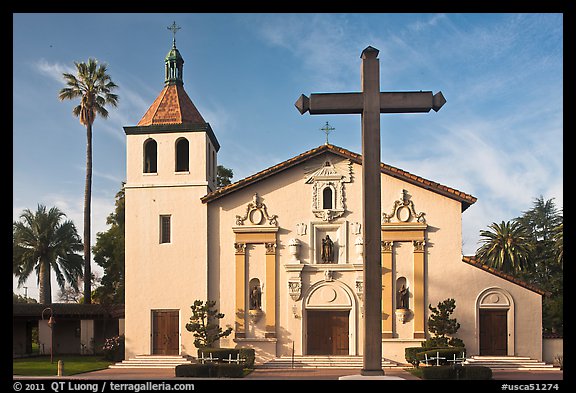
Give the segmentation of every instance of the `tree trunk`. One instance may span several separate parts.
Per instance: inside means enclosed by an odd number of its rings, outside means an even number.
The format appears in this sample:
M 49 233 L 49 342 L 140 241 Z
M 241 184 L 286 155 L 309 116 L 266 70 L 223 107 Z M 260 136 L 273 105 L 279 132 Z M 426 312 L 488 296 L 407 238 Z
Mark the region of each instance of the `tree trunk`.
M 84 232 L 83 230 L 84 252 L 84 304 L 91 304 L 91 198 L 92 176 L 92 125 L 90 122 L 87 126 L 87 137 L 86 160 L 86 178 L 85 185 L 84 208 Z
M 50 265 L 45 258 L 41 258 L 39 264 L 40 262 L 39 279 L 39 300 L 40 304 L 51 304 L 51 288 Z

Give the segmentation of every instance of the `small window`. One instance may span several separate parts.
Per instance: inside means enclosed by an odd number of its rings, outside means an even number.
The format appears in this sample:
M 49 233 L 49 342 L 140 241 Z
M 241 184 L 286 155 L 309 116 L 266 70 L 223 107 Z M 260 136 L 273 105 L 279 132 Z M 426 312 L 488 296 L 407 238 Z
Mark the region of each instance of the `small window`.
M 169 215 L 161 215 L 160 218 L 160 243 L 170 243 L 171 241 L 171 216 Z
M 144 154 L 143 173 L 157 173 L 157 145 L 156 141 L 152 139 L 148 139 L 144 144 Z
M 188 140 L 184 138 L 180 138 L 176 144 L 176 172 L 185 172 L 189 171 L 189 144 Z
M 216 182 L 216 158 L 215 151 L 212 151 L 212 181 Z
M 332 209 L 333 207 L 332 198 L 333 200 L 333 193 L 331 188 L 329 187 L 325 187 L 322 192 L 323 196 L 323 209 Z

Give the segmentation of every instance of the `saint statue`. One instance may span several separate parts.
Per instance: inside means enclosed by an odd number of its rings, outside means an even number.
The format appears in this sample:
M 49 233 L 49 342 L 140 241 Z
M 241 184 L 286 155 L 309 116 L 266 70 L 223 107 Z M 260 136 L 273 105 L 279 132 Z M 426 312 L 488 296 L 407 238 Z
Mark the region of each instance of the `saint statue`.
M 322 245 L 321 258 L 324 264 L 325 263 L 330 263 L 334 262 L 334 244 L 332 240 L 330 239 L 329 235 L 326 235 L 326 239 L 322 239 Z
M 398 308 L 401 309 L 405 309 L 409 308 L 408 305 L 408 290 L 405 286 L 404 283 L 401 288 L 398 292 Z
M 259 286 L 255 285 L 252 289 L 250 293 L 250 309 L 254 310 L 258 310 L 261 309 L 261 291 Z

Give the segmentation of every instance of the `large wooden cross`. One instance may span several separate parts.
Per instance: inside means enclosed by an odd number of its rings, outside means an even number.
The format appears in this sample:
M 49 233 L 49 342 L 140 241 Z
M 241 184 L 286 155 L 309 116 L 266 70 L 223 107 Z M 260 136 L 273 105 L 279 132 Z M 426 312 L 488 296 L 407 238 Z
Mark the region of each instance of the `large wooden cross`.
M 361 114 L 362 120 L 362 187 L 364 244 L 363 265 L 364 287 L 364 335 L 362 375 L 383 375 L 382 362 L 382 281 L 381 258 L 381 206 L 380 113 L 407 113 L 428 112 L 433 108 L 436 112 L 447 102 L 440 91 L 434 95 L 430 91 L 408 92 L 380 92 L 378 49 L 368 46 L 362 53 L 361 79 L 362 91 L 349 93 L 327 93 L 311 94 L 309 98 L 302 94 L 295 104 L 301 114 L 308 112 L 312 114 Z

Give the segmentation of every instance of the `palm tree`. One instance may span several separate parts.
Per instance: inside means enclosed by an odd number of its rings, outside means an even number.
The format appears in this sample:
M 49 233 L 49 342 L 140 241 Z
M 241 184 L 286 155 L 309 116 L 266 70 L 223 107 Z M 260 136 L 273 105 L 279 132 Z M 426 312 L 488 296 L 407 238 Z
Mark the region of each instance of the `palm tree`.
M 84 228 L 83 232 L 84 246 L 84 303 L 91 304 L 91 249 L 90 245 L 91 239 L 91 198 L 92 176 L 92 126 L 97 114 L 104 118 L 108 118 L 108 112 L 105 107 L 106 103 L 116 107 L 118 103 L 118 96 L 111 91 L 117 86 L 106 72 L 107 64 L 98 65 L 97 60 L 90 58 L 87 63 L 74 63 L 77 69 L 77 76 L 67 73 L 62 73 L 67 86 L 59 91 L 59 100 L 65 100 L 80 99 L 80 104 L 73 108 L 73 113 L 86 128 L 87 134 L 86 161 L 86 173 L 84 203 Z
M 55 206 L 47 211 L 45 206 L 39 205 L 35 213 L 26 208 L 20 216 L 20 221 L 13 221 L 13 273 L 19 278 L 18 286 L 22 285 L 34 270 L 38 276 L 39 290 L 39 303 L 44 304 L 51 304 L 51 269 L 55 271 L 58 285 L 63 289 L 66 282 L 77 288 L 78 279 L 82 276 L 82 256 L 76 253 L 83 249 L 82 242 L 72 221 L 68 220 L 61 221 L 67 216 Z
M 481 230 L 480 235 L 483 239 L 480 240 L 481 245 L 476 252 L 476 258 L 489 266 L 507 273 L 516 273 L 526 268 L 529 261 L 532 246 L 525 228 L 518 221 L 506 222 L 503 221 L 499 224 L 493 223 L 489 226 L 490 230 Z
M 563 268 L 563 222 L 556 227 L 554 228 L 554 232 L 553 236 L 554 240 L 554 248 L 556 256 L 556 260 L 560 267 Z

